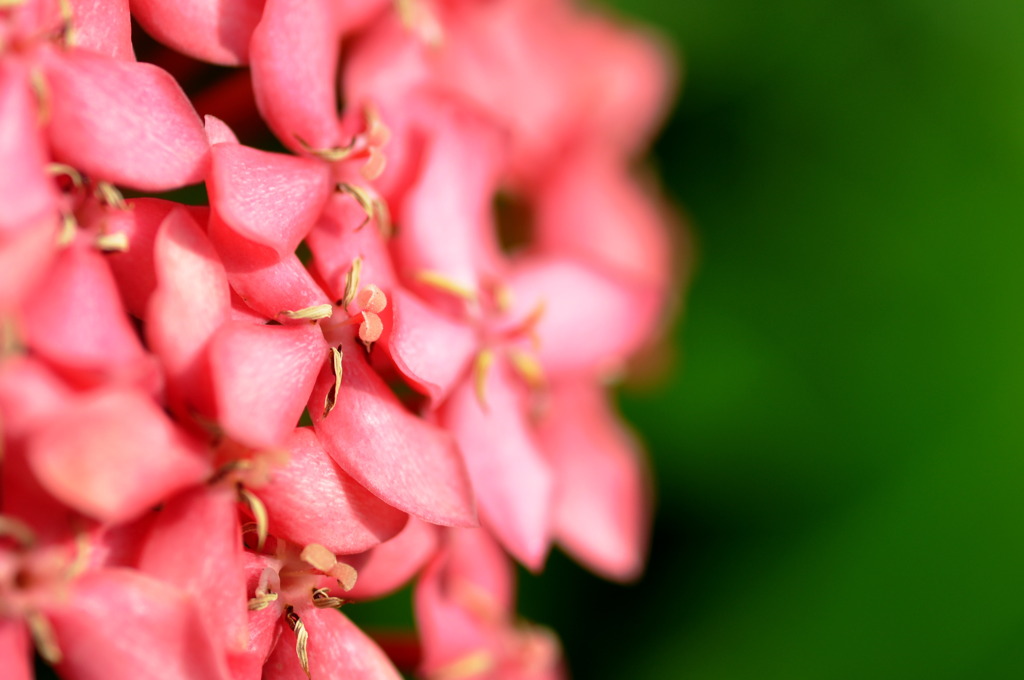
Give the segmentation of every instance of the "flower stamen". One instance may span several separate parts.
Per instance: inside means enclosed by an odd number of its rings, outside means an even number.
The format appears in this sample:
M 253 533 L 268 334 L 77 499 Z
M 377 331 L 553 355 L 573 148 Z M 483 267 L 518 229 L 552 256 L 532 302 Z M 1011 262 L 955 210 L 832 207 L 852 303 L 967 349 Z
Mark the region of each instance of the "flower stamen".
M 306 152 L 328 162 L 335 162 L 347 159 L 356 151 L 356 139 L 344 146 L 325 149 L 315 149 L 304 139 L 300 135 L 295 135 L 295 138 Z
M 308 307 L 297 310 L 286 310 L 279 312 L 279 315 L 293 320 L 304 320 L 315 321 L 331 317 L 333 313 L 333 306 L 329 303 L 322 304 Z
M 438 272 L 426 270 L 415 273 L 414 278 L 421 283 L 469 302 L 476 302 L 476 293 L 471 289 Z
M 508 352 L 508 357 L 515 371 L 522 377 L 529 387 L 536 389 L 542 388 L 545 383 L 545 377 L 543 369 L 540 363 L 533 354 L 521 350 L 511 349 Z
M 309 669 L 308 650 L 308 646 L 309 634 L 300 618 L 290 606 L 286 613 L 286 619 L 290 627 L 296 633 L 296 653 L 299 659 L 300 665 L 308 678 L 311 678 Z
M 258 611 L 266 608 L 273 602 L 277 601 L 278 597 L 277 593 L 268 592 L 260 595 L 258 595 L 248 600 L 248 611 Z
M 343 369 L 343 355 L 340 347 L 331 347 L 332 359 L 332 372 L 335 379 L 334 384 L 325 399 L 325 403 L 322 417 L 326 418 L 335 407 L 340 392 Z
M 346 274 L 344 294 L 340 302 L 341 306 L 347 308 L 355 297 L 359 289 L 362 261 L 361 257 L 355 257 L 349 270 Z
M 102 181 L 96 183 L 96 195 L 99 200 L 105 204 L 118 210 L 128 210 L 129 207 L 120 191 L 113 185 L 108 182 Z
M 474 385 L 476 397 L 482 409 L 486 412 L 489 410 L 486 398 L 486 382 L 489 371 L 494 361 L 494 352 L 489 349 L 484 349 L 479 352 L 476 357 L 473 368 Z
M 20 520 L 9 516 L 0 515 L 0 537 L 9 537 L 19 544 L 21 547 L 28 548 L 35 544 L 36 538 L 35 534 L 29 526 Z
M 391 235 L 391 229 L 390 214 L 384 201 L 378 197 L 373 196 L 367 188 L 345 182 L 336 184 L 336 191 L 351 194 L 365 214 L 365 219 L 355 229 L 360 230 L 372 219 L 376 220 L 379 232 L 386 238 Z
M 253 515 L 256 524 L 257 544 L 257 551 L 263 550 L 269 531 L 269 519 L 266 507 L 260 499 L 254 494 L 243 486 L 239 485 L 238 492 L 240 500 L 246 504 Z
M 336 609 L 341 607 L 345 600 L 341 598 L 330 596 L 328 588 L 316 588 L 312 594 L 312 600 L 315 607 L 320 608 L 327 608 Z
M 129 243 L 127 234 L 123 232 L 101 233 L 94 239 L 94 244 L 101 252 L 127 252 L 129 249 Z
M 40 656 L 51 665 L 59 664 L 64 657 L 57 641 L 56 635 L 50 623 L 41 613 L 33 611 L 26 614 L 25 621 L 36 648 Z
M 75 188 L 81 188 L 84 183 L 84 179 L 79 171 L 72 166 L 62 163 L 49 163 L 46 167 L 47 172 L 53 176 L 65 176 L 69 178 Z
M 438 669 L 429 675 L 429 680 L 460 680 L 464 678 L 477 677 L 493 668 L 494 662 L 492 655 L 485 650 L 476 650 Z

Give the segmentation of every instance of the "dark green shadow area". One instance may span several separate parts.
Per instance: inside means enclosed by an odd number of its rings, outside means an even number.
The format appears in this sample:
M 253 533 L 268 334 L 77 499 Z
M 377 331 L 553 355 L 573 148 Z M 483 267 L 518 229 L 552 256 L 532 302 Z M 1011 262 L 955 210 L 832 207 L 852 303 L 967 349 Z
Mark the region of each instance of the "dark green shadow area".
M 674 330 L 682 360 L 659 389 L 623 392 L 622 407 L 649 444 L 658 474 L 660 507 L 650 571 L 642 583 L 626 588 L 602 583 L 557 557 L 542 579 L 523 579 L 524 612 L 560 630 L 576 678 L 787 679 L 1024 678 L 1024 445 L 1024 327 L 1021 308 L 1024 295 L 1024 42 L 1024 4 L 984 0 L 969 5 L 947 1 L 697 0 L 621 0 L 621 8 L 669 32 L 686 58 L 685 94 L 655 152 L 670 191 L 692 218 L 700 255 L 684 324 Z

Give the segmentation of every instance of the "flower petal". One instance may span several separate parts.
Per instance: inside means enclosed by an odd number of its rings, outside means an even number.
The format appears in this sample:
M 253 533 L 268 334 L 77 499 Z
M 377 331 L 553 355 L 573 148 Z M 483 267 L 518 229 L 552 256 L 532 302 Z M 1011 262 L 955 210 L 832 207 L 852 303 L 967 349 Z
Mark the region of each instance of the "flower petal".
M 386 324 L 385 347 L 400 372 L 426 394 L 435 405 L 443 401 L 454 385 L 464 374 L 477 344 L 476 330 L 466 324 L 457 322 L 436 311 L 405 290 L 397 288 L 391 291 L 390 306 L 392 323 Z
M 9 618 L 0 619 L 0 659 L 4 659 L 5 667 L 5 679 L 10 680 L 32 680 L 34 676 L 31 660 L 32 652 L 27 629 L 20 620 Z
M 112 379 L 131 381 L 146 379 L 152 369 L 152 365 L 124 311 L 116 285 L 103 256 L 80 241 L 64 250 L 58 257 L 47 278 L 33 296 L 32 304 L 27 305 L 24 316 L 25 333 L 29 348 L 68 379 L 81 384 L 94 384 Z
M 257 448 L 269 448 L 283 444 L 297 424 L 308 399 L 316 377 L 329 354 L 320 329 L 308 323 L 291 326 L 259 326 L 244 322 L 233 321 L 221 326 L 211 341 L 209 352 L 212 377 L 217 407 L 217 421 L 227 434 L 236 441 Z
M 68 405 L 61 418 L 48 424 L 29 443 L 29 462 L 40 483 L 57 498 L 87 515 L 106 522 L 123 522 L 135 517 L 171 494 L 199 481 L 208 474 L 208 467 L 191 445 L 186 441 L 159 407 L 143 394 L 135 390 L 107 388 L 90 392 Z
M 43 64 L 48 85 L 51 91 L 48 132 L 53 153 L 59 159 L 96 178 L 146 191 L 163 191 L 203 180 L 207 170 L 209 148 L 202 124 L 187 98 L 171 75 L 152 64 L 120 61 L 82 50 L 70 50 L 65 52 L 46 51 Z
M 23 306 L 33 292 L 48 275 L 57 254 L 56 244 L 60 221 L 55 214 L 51 217 L 42 216 L 35 224 L 25 224 L 23 228 L 8 235 L 0 235 L 0 315 Z
M 306 427 L 294 430 L 284 445 L 290 454 L 289 463 L 273 470 L 270 482 L 255 491 L 268 510 L 271 533 L 298 545 L 321 544 L 334 554 L 358 553 L 370 549 L 398 534 L 409 517 L 377 498 L 336 465 L 324 451 L 314 432 Z
M 552 388 L 548 411 L 538 426 L 538 438 L 556 473 L 559 483 L 556 494 L 554 519 L 556 539 L 576 558 L 604 577 L 621 581 L 636 579 L 643 567 L 650 527 L 652 486 L 647 465 L 633 439 L 624 429 L 610 408 L 600 387 L 589 382 L 575 381 Z
M 177 496 L 166 503 L 159 511 L 143 546 L 138 565 L 140 570 L 192 594 L 219 645 L 238 651 L 244 649 L 248 641 L 246 584 L 242 567 L 242 547 L 235 489 L 227 486 L 212 487 L 204 486 Z
M 276 607 L 268 607 L 263 609 L 248 612 L 248 641 L 247 648 L 240 652 L 228 651 L 228 662 L 233 680 L 260 680 L 263 676 L 264 665 L 277 643 L 283 623 L 280 610 Z
M 5 58 L 0 65 L 0 120 L 5 121 L 0 128 L 0 158 L 8 159 L 0 165 L 0 205 L 4 206 L 0 214 L 0 233 L 10 234 L 32 225 L 48 214 L 55 215 L 57 206 L 57 196 L 52 179 L 46 175 L 45 166 L 48 160 L 43 132 L 38 122 L 36 104 L 32 97 L 27 70 L 14 60 Z
M 525 396 L 505 363 L 497 360 L 487 372 L 484 383 L 486 407 L 481 404 L 472 380 L 463 380 L 439 411 L 440 422 L 454 434 L 465 459 L 479 503 L 482 524 L 490 530 L 506 549 L 530 569 L 537 570 L 542 566 L 550 546 L 551 534 L 553 479 L 549 466 L 536 445 L 526 417 Z
M 538 258 L 519 262 L 508 280 L 513 302 L 506 316 L 511 326 L 529 317 L 536 309 L 543 309 L 534 329 L 539 345 L 536 354 L 549 376 L 595 372 L 616 367 L 650 338 L 659 316 L 661 301 L 651 288 L 627 285 L 569 259 Z
M 208 183 L 211 205 L 225 223 L 247 239 L 272 248 L 282 257 L 293 253 L 321 213 L 330 194 L 329 166 L 321 161 L 262 151 L 237 144 L 224 143 L 213 145 L 211 173 Z
M 311 678 L 344 678 L 348 680 L 401 680 L 401 676 L 383 651 L 364 633 L 339 611 L 331 609 L 318 609 L 311 607 L 297 612 L 309 635 L 308 654 Z M 263 675 L 268 680 L 304 680 L 306 676 L 301 669 L 295 650 L 295 634 L 289 630 L 284 630 L 274 651 L 268 660 Z
M 250 58 L 256 102 L 263 117 L 283 144 L 295 151 L 303 151 L 302 140 L 313 149 L 325 149 L 337 146 L 338 138 L 335 84 L 340 41 L 336 9 L 329 0 L 266 0 L 262 18 L 254 32 L 250 46 Z
M 207 114 L 203 116 L 206 134 L 211 147 L 221 143 L 238 144 L 240 143 L 236 135 L 229 125 L 222 120 L 213 115 Z
M 161 0 L 132 0 L 132 14 L 151 36 L 176 50 L 202 61 L 231 66 L 244 64 L 248 61 L 249 41 L 260 18 L 263 4 L 263 0 L 178 0 L 174 2 L 165 2 Z
M 440 675 L 443 670 L 474 659 L 481 665 L 467 677 L 487 677 L 486 672 L 493 672 L 497 654 L 493 637 L 466 603 L 450 596 L 447 577 L 448 555 L 442 551 L 425 569 L 416 586 L 414 593 L 415 616 L 423 650 L 422 664 L 419 670 L 424 677 Z
M 657 33 L 623 29 L 622 23 L 591 15 L 584 21 L 575 22 L 577 30 L 570 44 L 573 73 L 581 76 L 577 81 L 582 91 L 579 101 L 585 108 L 586 119 L 577 131 L 580 135 L 613 146 L 620 156 L 634 152 L 650 141 L 650 136 L 666 113 L 674 95 L 673 83 L 679 78 L 673 67 L 678 61 Z M 593 56 L 598 55 L 599 61 L 595 66 Z
M 353 556 L 349 560 L 359 573 L 358 579 L 354 587 L 345 593 L 345 600 L 369 600 L 382 597 L 405 585 L 425 564 L 436 551 L 438 545 L 437 528 L 411 516 L 404 529 L 395 537 L 359 556 Z
M 116 280 L 128 312 L 140 319 L 144 317 L 149 298 L 156 287 L 156 276 L 153 255 L 154 244 L 158 228 L 166 217 L 178 204 L 161 199 L 151 198 L 139 198 L 128 201 L 130 209 L 125 211 L 111 211 L 106 217 L 106 233 L 124 233 L 128 243 L 128 250 L 106 254 L 106 260 Z
M 61 676 L 75 680 L 136 680 L 140 678 L 155 680 L 227 680 L 227 668 L 192 599 L 172 586 L 133 570 L 123 569 L 105 569 L 87 573 L 76 581 L 72 597 L 65 603 L 53 606 L 48 613 L 64 658 L 57 668 Z
M 131 19 L 128 0 L 70 0 L 73 14 L 74 30 L 74 45 L 119 60 L 131 61 L 135 59 L 131 39 Z
M 476 291 L 480 274 L 495 272 L 498 267 L 499 253 L 492 216 L 492 206 L 500 176 L 503 146 L 496 130 L 480 117 L 447 103 L 429 103 L 423 104 L 436 112 L 428 122 L 431 133 L 419 173 L 399 206 L 399 223 L 403 226 L 394 241 L 398 268 L 403 277 L 414 279 L 422 272 L 437 274 L 466 289 Z
M 263 314 L 265 318 L 286 322 L 287 318 L 281 315 L 285 311 L 293 311 L 328 303 L 328 299 L 296 255 L 291 254 L 281 257 L 272 249 L 245 239 L 215 216 L 210 225 L 210 236 L 226 268 L 231 286 L 248 306 Z
M 326 451 L 341 467 L 364 486 L 389 504 L 429 522 L 442 525 L 475 526 L 475 509 L 465 467 L 453 440 L 448 433 L 406 410 L 388 387 L 367 362 L 363 348 L 350 339 L 343 346 L 343 377 L 335 407 L 325 419 L 322 414 L 326 396 L 334 384 L 334 376 L 328 370 L 322 371 L 311 396 L 309 408 L 318 435 Z
M 386 243 L 374 221 L 367 221 L 367 215 L 351 195 L 335 194 L 328 203 L 322 216 L 306 238 L 313 257 L 312 267 L 319 280 L 324 282 L 327 290 L 333 299 L 340 299 L 343 295 L 347 275 L 357 257 L 361 260 L 360 282 L 362 286 L 374 284 L 388 292 L 395 284 L 395 275 Z
M 149 346 L 161 358 L 169 383 L 169 399 L 174 406 L 189 410 L 182 400 L 192 400 L 191 407 L 202 412 L 212 411 L 212 405 L 194 401 L 209 393 L 203 352 L 215 331 L 228 320 L 230 312 L 230 295 L 224 268 L 207 236 L 183 208 L 175 208 L 161 224 L 154 246 L 155 267 L 158 285 L 148 305 L 145 329 Z
M 672 278 L 673 249 L 665 224 L 664 210 L 656 197 L 627 173 L 620 159 L 603 149 L 575 153 L 561 162 L 540 187 L 535 206 L 535 241 L 539 251 L 553 255 L 574 257 L 602 272 L 653 288 L 663 295 Z
M 31 526 L 36 533 L 43 536 L 54 534 L 63 537 L 67 529 L 70 511 L 42 487 L 31 470 L 27 459 L 26 444 L 33 432 L 60 418 L 73 394 L 42 362 L 28 357 L 11 357 L 0 363 L 0 411 L 3 415 L 4 437 L 4 449 L 3 464 L 0 468 L 0 513 L 17 517 Z
M 0 362 L 0 410 L 3 414 L 3 435 L 5 439 L 22 439 L 34 429 L 52 419 L 56 419 L 71 396 L 71 390 L 61 381 L 39 360 L 25 356 L 11 356 Z

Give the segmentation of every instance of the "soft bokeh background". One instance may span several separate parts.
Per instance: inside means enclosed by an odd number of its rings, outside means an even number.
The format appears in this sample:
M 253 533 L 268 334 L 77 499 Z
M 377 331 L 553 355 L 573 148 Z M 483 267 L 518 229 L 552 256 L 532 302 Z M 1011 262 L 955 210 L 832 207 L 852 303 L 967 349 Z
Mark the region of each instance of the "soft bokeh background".
M 658 475 L 660 506 L 650 570 L 642 584 L 626 588 L 604 584 L 558 556 L 543 579 L 523 579 L 524 611 L 560 630 L 576 678 L 727 680 L 1024 678 L 1024 295 L 1024 3 L 1011 1 L 887 0 L 618 0 L 619 9 L 666 31 L 686 59 L 685 92 L 655 153 L 668 188 L 692 219 L 700 253 L 685 320 L 674 330 L 681 361 L 660 389 L 625 391 L 622 406 L 650 444 Z

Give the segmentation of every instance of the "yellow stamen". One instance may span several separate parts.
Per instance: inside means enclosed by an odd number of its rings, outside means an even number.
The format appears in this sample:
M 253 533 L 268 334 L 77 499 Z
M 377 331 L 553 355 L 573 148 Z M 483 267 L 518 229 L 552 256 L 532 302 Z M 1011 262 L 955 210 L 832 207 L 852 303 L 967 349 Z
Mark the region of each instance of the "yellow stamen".
M 320 608 L 329 608 L 336 609 L 341 607 L 344 602 L 341 598 L 330 596 L 328 588 L 318 588 L 313 591 L 312 596 L 312 600 L 315 607 Z
M 419 38 L 432 47 L 437 47 L 441 44 L 443 37 L 440 25 L 437 19 L 420 0 L 395 0 L 396 10 L 405 28 L 418 34 Z
M 96 194 L 99 199 L 107 205 L 119 210 L 126 210 L 129 208 L 119 190 L 108 182 L 101 181 L 96 184 Z
M 246 503 L 252 513 L 256 523 L 257 543 L 257 549 L 258 551 L 263 549 L 269 530 L 269 519 L 266 508 L 262 501 L 254 494 L 244 487 L 239 486 L 238 490 L 239 496 L 242 502 Z
M 379 201 L 371 195 L 366 188 L 347 183 L 339 183 L 336 188 L 339 191 L 350 194 L 356 201 L 362 209 L 366 216 L 364 220 L 356 229 L 361 229 L 365 224 L 378 215 L 376 205 Z
M 68 568 L 66 573 L 69 580 L 72 579 L 85 572 L 89 565 L 89 559 L 92 546 L 89 541 L 88 534 L 84 531 L 80 529 L 76 531 L 74 538 L 75 544 L 75 556 Z
M 390 139 L 390 130 L 383 121 L 375 106 L 368 104 L 364 108 L 364 114 L 366 121 L 366 131 L 365 136 L 368 142 L 371 146 L 378 147 L 385 145 Z
M 542 299 L 534 308 L 526 318 L 513 329 L 509 331 L 509 335 L 514 335 L 525 334 L 529 336 L 533 345 L 535 351 L 539 349 L 540 345 L 540 338 L 536 331 L 536 327 L 546 311 L 546 304 Z
M 58 233 L 57 240 L 58 247 L 65 247 L 69 245 L 73 242 L 77 229 L 77 221 L 73 214 L 68 212 L 61 212 L 61 227 Z
M 541 364 L 533 354 L 519 350 L 512 349 L 508 351 L 508 356 L 515 370 L 526 382 L 532 388 L 539 388 L 543 386 L 545 382 L 545 376 Z
M 267 608 L 270 604 L 278 599 L 278 593 L 267 593 L 251 598 L 248 602 L 248 611 L 258 611 Z
M 69 165 L 61 163 L 49 163 L 46 167 L 47 172 L 51 175 L 56 176 L 67 176 L 72 182 L 75 187 L 79 188 L 83 185 L 84 181 L 82 176 L 78 170 Z
M 15 319 L 10 316 L 0 317 L 0 358 L 4 358 L 23 353 L 26 349 L 20 339 Z M 0 463 L 3 459 L 2 438 L 0 438 Z
M 323 418 L 327 417 L 336 405 L 341 386 L 343 367 L 343 355 L 339 347 L 331 347 L 332 357 L 332 372 L 335 378 L 334 384 L 325 399 L 325 403 L 323 413 Z
M 344 160 L 353 154 L 355 146 L 355 141 L 343 147 L 335 147 L 327 149 L 314 149 L 308 142 L 298 135 L 294 135 L 296 139 L 305 151 L 319 158 L 328 162 L 334 162 Z
M 416 5 L 414 0 L 395 0 L 395 4 L 396 10 L 402 23 L 406 28 L 410 29 L 414 28 L 414 22 L 416 14 Z
M 492 669 L 494 662 L 492 655 L 484 649 L 470 653 L 445 666 L 441 667 L 429 676 L 429 680 L 460 680 L 464 678 L 476 677 Z
M 36 538 L 34 533 L 28 525 L 16 518 L 8 516 L 0 515 L 0 536 L 8 537 L 13 539 L 23 547 L 31 547 L 35 542 Z
M 289 625 L 296 635 L 296 651 L 300 664 L 308 679 L 310 676 L 308 656 L 308 632 L 300 619 L 289 606 L 289 610 L 286 616 Z
M 104 252 L 127 252 L 129 249 L 129 243 L 127 234 L 123 232 L 112 232 L 98 235 L 94 242 L 95 246 L 100 250 Z
M 471 302 L 476 300 L 476 293 L 471 289 L 455 281 L 440 273 L 427 270 L 418 272 L 414 276 L 415 279 L 422 283 L 465 300 Z
M 24 4 L 25 0 L 0 0 L 0 9 L 8 9 L 20 6 L 20 5 Z
M 507 311 L 511 308 L 513 301 L 513 295 L 511 289 L 506 285 L 498 283 L 494 288 L 493 293 L 496 307 L 499 312 L 503 313 Z
M 41 657 L 51 665 L 55 665 L 61 662 L 63 655 L 58 645 L 55 633 L 48 619 L 38 612 L 29 612 L 25 619 L 37 651 Z
M 208 484 L 213 484 L 217 483 L 236 472 L 246 471 L 252 469 L 254 463 L 249 459 L 234 459 L 228 461 L 215 471 L 208 480 Z M 220 450 L 228 450 L 236 456 L 237 450 L 241 448 L 237 443 L 230 441 L 220 443 Z
M 346 309 L 355 297 L 359 289 L 360 278 L 361 274 L 362 260 L 360 257 L 356 257 L 353 261 L 350 269 L 346 274 L 344 294 L 340 304 Z
M 393 226 L 391 220 L 390 212 L 386 204 L 383 200 L 378 198 L 374 202 L 374 217 L 376 220 L 379 232 L 383 238 L 387 239 L 393 236 Z
M 77 38 L 73 24 L 74 14 L 74 10 L 70 0 L 59 0 L 59 10 L 62 23 L 62 33 L 63 43 L 65 47 L 74 47 Z
M 479 403 L 485 412 L 488 410 L 486 398 L 486 382 L 488 374 L 494 360 L 494 354 L 492 350 L 488 349 L 484 349 L 478 353 L 475 361 L 473 370 L 474 374 L 474 384 L 476 396 Z
M 44 124 L 48 122 L 51 115 L 51 94 L 46 80 L 43 74 L 38 68 L 33 68 L 30 73 L 30 85 L 37 100 L 38 110 L 37 116 L 40 124 Z
M 327 303 L 317 305 L 297 310 L 286 310 L 279 313 L 279 315 L 294 320 L 305 320 L 314 321 L 331 317 L 333 313 L 333 305 Z

